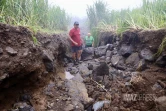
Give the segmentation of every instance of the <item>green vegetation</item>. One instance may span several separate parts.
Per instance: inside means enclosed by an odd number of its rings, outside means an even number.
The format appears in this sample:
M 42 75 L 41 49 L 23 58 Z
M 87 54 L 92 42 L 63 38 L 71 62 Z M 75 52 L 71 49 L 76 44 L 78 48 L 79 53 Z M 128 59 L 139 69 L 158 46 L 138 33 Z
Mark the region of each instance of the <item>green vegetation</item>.
M 42 29 L 51 30 L 62 30 L 66 31 L 69 24 L 70 20 L 69 16 L 66 14 L 65 10 L 62 9 L 58 6 L 51 6 L 48 4 L 48 0 L 0 0 L 0 22 L 1 22 L 14 25 L 18 25 L 27 26 L 31 28 L 32 29 L 38 30 Z
M 38 41 L 36 37 L 34 36 L 32 36 L 33 41 L 35 45 L 38 45 Z
M 143 2 L 142 6 L 134 9 L 122 9 L 121 11 L 109 10 L 109 9 L 106 3 L 101 0 L 96 1 L 93 6 L 88 6 L 87 11 L 87 13 L 89 20 L 90 25 L 89 23 L 91 29 L 99 26 L 100 22 L 103 22 L 108 25 L 114 29 L 115 29 L 115 27 L 118 32 L 122 32 L 127 29 L 129 28 L 142 29 L 157 29 L 166 26 L 166 0 L 143 0 Z M 101 28 L 103 28 L 102 26 Z
M 96 1 L 92 6 L 88 6 L 87 11 L 87 13 L 89 21 L 89 26 L 92 31 L 93 36 L 97 35 L 96 33 L 104 30 L 107 31 L 115 31 L 119 34 L 131 28 L 138 29 L 158 29 L 166 26 L 166 0 L 142 0 L 142 6 L 132 9 L 122 9 L 121 11 L 109 10 L 109 8 L 106 3 L 101 0 Z M 98 39 L 98 37 L 95 38 Z M 98 30 L 96 31 L 93 30 Z
M 166 36 L 162 41 L 162 42 L 159 47 L 158 50 L 158 52 L 154 55 L 157 57 L 159 57 L 166 48 Z

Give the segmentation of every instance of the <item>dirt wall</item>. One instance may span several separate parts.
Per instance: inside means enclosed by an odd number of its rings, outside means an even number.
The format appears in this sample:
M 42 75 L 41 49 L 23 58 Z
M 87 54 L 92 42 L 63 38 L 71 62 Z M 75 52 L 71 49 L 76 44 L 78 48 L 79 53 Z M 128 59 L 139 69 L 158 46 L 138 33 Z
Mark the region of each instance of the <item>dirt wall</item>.
M 25 78 L 30 74 L 41 76 L 43 74 L 51 72 L 56 72 L 56 65 L 60 65 L 60 60 L 58 57 L 61 55 L 65 55 L 69 45 L 69 43 L 67 39 L 67 35 L 57 35 L 59 34 L 50 35 L 42 33 L 37 33 L 35 36 L 31 31 L 24 27 L 16 27 L 4 24 L 0 24 L 0 76 L 0 89 L 3 88 L 7 88 L 19 82 L 19 79 Z M 33 36 L 37 38 L 37 43 L 36 46 L 33 39 L 32 39 L 32 35 Z

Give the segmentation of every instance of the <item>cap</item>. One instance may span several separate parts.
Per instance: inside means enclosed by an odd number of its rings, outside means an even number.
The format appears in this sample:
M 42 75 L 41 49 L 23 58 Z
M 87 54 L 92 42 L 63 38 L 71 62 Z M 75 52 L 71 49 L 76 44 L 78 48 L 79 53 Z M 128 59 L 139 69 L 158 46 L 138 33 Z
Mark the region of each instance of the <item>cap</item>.
M 76 21 L 75 23 L 74 21 L 74 25 L 79 25 L 79 22 Z

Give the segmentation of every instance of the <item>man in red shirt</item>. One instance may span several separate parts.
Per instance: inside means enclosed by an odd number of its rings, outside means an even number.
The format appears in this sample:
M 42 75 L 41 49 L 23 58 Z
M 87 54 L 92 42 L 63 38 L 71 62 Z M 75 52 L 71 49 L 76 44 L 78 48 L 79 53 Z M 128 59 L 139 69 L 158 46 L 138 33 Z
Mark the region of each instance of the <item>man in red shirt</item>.
M 70 30 L 69 34 L 69 38 L 71 42 L 71 47 L 73 55 L 74 63 L 76 66 L 78 64 L 82 51 L 82 41 L 80 36 L 80 32 L 79 23 L 77 22 L 74 23 L 74 28 Z

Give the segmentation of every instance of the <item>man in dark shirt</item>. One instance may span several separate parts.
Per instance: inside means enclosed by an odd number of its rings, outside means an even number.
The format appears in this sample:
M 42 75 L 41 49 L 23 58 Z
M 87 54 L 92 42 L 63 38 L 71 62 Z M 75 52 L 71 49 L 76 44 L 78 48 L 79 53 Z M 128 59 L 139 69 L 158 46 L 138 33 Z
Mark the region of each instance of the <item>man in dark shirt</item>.
M 79 23 L 77 22 L 74 23 L 74 28 L 70 30 L 69 34 L 69 38 L 71 42 L 71 47 L 73 55 L 74 63 L 76 66 L 78 64 L 82 51 L 82 41 L 80 36 L 80 32 Z

